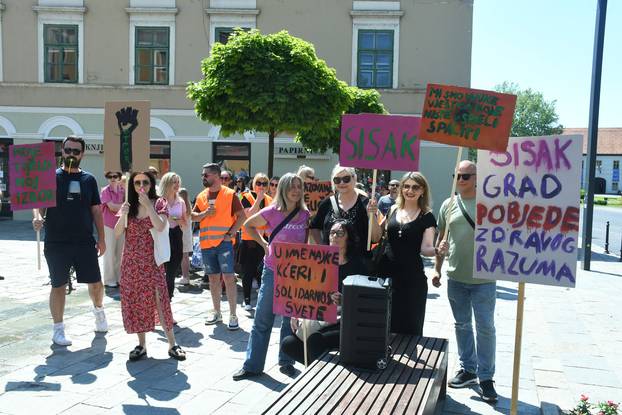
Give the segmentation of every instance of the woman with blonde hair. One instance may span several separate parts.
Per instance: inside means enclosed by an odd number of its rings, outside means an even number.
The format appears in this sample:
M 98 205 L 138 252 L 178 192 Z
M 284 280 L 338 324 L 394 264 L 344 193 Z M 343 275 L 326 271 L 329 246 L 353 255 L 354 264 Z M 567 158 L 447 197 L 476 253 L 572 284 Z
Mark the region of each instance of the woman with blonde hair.
M 161 178 L 159 188 L 159 194 L 167 203 L 169 215 L 168 214 L 170 249 L 170 260 L 165 264 L 167 288 L 170 300 L 174 296 L 175 279 L 179 272 L 183 255 L 183 229 L 189 226 L 186 203 L 179 195 L 179 191 L 181 186 L 181 180 L 180 176 L 173 172 L 168 172 Z
M 265 255 L 261 286 L 259 292 L 252 330 L 249 339 L 247 347 L 246 358 L 242 368 L 233 375 L 234 381 L 260 375 L 263 371 L 271 333 L 275 317 L 273 310 L 273 302 L 275 263 L 272 242 L 306 243 L 307 238 L 309 213 L 304 202 L 303 193 L 303 182 L 300 177 L 292 173 L 287 173 L 279 181 L 276 197 L 273 203 L 248 218 L 244 224 L 250 236 L 264 249 Z M 295 370 L 293 366 L 294 360 L 280 350 L 279 355 L 279 362 L 281 372 L 291 376 L 295 375 Z M 292 333 L 290 323 L 290 318 L 283 316 L 281 327 L 281 341 Z M 265 230 L 271 235 L 267 241 L 264 237 Z
M 428 286 L 421 255 L 431 257 L 441 252 L 434 246 L 436 222 L 431 210 L 430 188 L 425 177 L 420 172 L 409 172 L 404 175 L 400 181 L 396 203 L 391 208 L 381 224 L 387 231 L 385 250 L 380 263 L 381 277 L 391 277 L 393 290 L 391 317 L 391 332 L 422 335 L 425 315 Z
M 312 167 L 304 165 L 302 165 L 298 168 L 297 174 L 303 181 L 304 182 L 314 182 L 315 180 L 315 171 Z

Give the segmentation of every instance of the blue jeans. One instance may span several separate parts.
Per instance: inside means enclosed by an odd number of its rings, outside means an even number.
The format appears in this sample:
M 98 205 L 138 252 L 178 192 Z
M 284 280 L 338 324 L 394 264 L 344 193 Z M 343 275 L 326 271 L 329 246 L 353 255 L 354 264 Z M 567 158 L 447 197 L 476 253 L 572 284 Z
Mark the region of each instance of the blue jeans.
M 264 266 L 262 276 L 262 283 L 259 290 L 257 304 L 254 317 L 254 321 L 247 347 L 246 358 L 243 367 L 246 371 L 254 373 L 259 373 L 263 372 L 267 352 L 271 333 L 275 317 L 273 313 L 274 271 Z M 282 321 L 280 335 L 280 343 L 286 337 L 292 334 L 289 317 L 282 317 Z M 294 365 L 294 360 L 281 351 L 279 346 L 279 366 Z
M 202 260 L 205 267 L 205 272 L 207 275 L 234 274 L 234 253 L 233 246 L 231 241 L 222 241 L 218 246 L 206 249 L 202 249 Z
M 496 283 L 472 284 L 466 284 L 448 278 L 448 296 L 455 323 L 455 331 L 461 368 L 468 372 L 477 374 L 479 381 L 492 380 L 495 372 L 496 334 L 494 323 L 494 314 L 496 299 Z M 472 323 L 473 314 L 475 318 L 477 339 L 477 348 L 475 344 Z

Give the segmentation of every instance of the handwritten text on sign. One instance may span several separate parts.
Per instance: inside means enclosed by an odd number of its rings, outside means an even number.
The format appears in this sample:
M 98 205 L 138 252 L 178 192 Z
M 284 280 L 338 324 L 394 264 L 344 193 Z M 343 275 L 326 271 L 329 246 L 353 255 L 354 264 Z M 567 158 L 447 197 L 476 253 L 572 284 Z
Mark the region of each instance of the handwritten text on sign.
M 493 280 L 504 280 L 571 287 L 575 287 L 579 217 L 579 197 L 582 135 L 558 136 L 510 138 L 507 152 L 497 153 L 480 150 L 478 154 L 477 197 L 477 225 L 475 231 L 474 277 Z
M 276 261 L 274 269 L 275 273 L 273 310 L 275 314 L 306 319 L 333 322 L 337 322 L 337 306 L 332 302 L 330 294 L 338 290 L 338 264 L 339 256 L 338 247 L 318 245 L 279 243 L 274 243 L 274 254 Z
M 19 210 L 52 207 L 56 205 L 56 177 L 55 173 L 56 167 L 54 142 L 44 142 L 44 143 L 20 145 L 11 145 L 9 151 L 11 210 Z
M 304 182 L 304 200 L 307 207 L 312 215 L 316 213 L 318 209 L 319 203 L 329 195 L 332 191 L 331 182 L 327 181 L 321 182 Z
M 418 170 L 419 154 L 419 141 L 417 137 L 420 125 L 420 117 L 373 114 L 344 114 L 342 118 L 340 149 L 340 165 L 350 167 L 412 171 Z
M 499 151 L 505 151 L 512 123 L 517 96 L 489 91 L 433 84 L 429 84 L 427 88 L 419 137 L 424 140 L 434 141 L 452 145 Z

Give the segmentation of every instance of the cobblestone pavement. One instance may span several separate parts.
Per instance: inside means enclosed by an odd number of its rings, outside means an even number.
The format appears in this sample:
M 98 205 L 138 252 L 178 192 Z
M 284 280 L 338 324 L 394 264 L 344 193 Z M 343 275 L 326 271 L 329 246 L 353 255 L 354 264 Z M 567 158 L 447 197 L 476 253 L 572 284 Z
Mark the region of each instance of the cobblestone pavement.
M 36 272 L 36 244 L 29 222 L 0 221 L 0 303 L 0 414 L 44 413 L 49 414 L 210 414 L 257 413 L 292 380 L 278 371 L 277 358 L 278 338 L 276 324 L 268 353 L 265 375 L 252 381 L 233 382 L 230 375 L 242 365 L 252 320 L 250 314 L 238 308 L 241 330 L 231 333 L 224 325 L 204 326 L 204 320 L 210 307 L 209 291 L 200 288 L 196 278 L 191 288 L 175 294 L 172 306 L 178 325 L 175 330 L 178 341 L 187 351 L 188 359 L 182 363 L 168 358 L 166 342 L 162 332 L 157 330 L 146 337 L 150 358 L 129 364 L 126 357 L 136 343 L 136 336 L 124 333 L 117 291 L 108 291 L 104 301 L 111 330 L 106 335 L 93 333 L 94 320 L 86 286 L 80 285 L 67 298 L 65 323 L 74 344 L 67 348 L 51 346 L 51 320 L 48 308 L 48 272 Z M 618 300 L 622 292 L 622 265 L 615 257 L 596 254 L 593 259 L 593 272 L 579 271 L 577 289 L 527 285 L 526 295 L 519 400 L 519 414 L 548 413 L 556 405 L 568 410 L 583 393 L 595 400 L 622 400 L 622 313 Z M 509 413 L 516 311 L 517 285 L 500 281 L 497 292 L 497 367 L 495 379 L 500 398 L 495 407 L 482 402 L 474 389 L 449 390 L 443 414 L 486 414 Z M 430 286 L 425 335 L 450 339 L 449 369 L 452 373 L 458 367 L 452 320 L 444 286 L 437 290 Z M 225 300 L 222 312 L 227 322 L 228 310 Z

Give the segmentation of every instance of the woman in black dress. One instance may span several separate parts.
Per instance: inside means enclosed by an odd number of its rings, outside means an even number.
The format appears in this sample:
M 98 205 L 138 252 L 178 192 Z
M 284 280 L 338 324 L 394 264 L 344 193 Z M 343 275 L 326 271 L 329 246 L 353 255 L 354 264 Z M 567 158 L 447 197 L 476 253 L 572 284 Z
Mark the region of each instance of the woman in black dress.
M 381 262 L 381 277 L 391 277 L 393 290 L 391 317 L 391 332 L 418 335 L 422 335 L 424 322 L 428 286 L 421 255 L 432 256 L 438 252 L 433 243 L 435 234 L 436 222 L 431 210 L 430 191 L 428 183 L 424 176 L 418 172 L 408 172 L 400 181 L 398 197 L 381 226 L 387 226 L 387 243 Z

